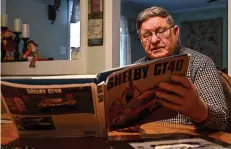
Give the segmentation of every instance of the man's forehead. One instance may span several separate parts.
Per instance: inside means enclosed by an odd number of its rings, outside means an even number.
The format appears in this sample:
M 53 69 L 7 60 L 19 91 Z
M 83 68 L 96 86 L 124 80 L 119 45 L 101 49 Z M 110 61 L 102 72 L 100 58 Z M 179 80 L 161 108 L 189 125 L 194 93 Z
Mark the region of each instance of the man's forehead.
M 167 22 L 166 18 L 158 17 L 152 17 L 146 20 L 142 23 L 141 28 L 143 30 L 154 30 L 161 27 L 167 27 L 169 26 Z

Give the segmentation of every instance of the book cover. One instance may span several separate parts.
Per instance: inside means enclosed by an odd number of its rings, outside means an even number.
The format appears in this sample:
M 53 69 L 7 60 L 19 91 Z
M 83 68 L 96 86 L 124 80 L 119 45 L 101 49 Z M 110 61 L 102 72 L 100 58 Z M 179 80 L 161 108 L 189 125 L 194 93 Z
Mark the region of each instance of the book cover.
M 1 81 L 1 89 L 3 102 L 6 106 L 11 115 L 13 121 L 18 131 L 19 137 L 68 137 L 75 136 L 83 137 L 90 136 L 99 137 L 98 121 L 97 114 L 97 102 L 96 89 L 95 91 L 96 86 L 94 83 L 78 84 L 56 85 L 28 85 L 12 83 Z
M 156 60 L 151 61 L 146 63 L 135 65 L 116 72 L 108 76 L 106 83 L 106 115 L 108 126 L 108 131 L 116 130 L 127 131 L 136 131 L 139 126 L 145 123 L 161 120 L 165 119 L 172 118 L 178 114 L 172 111 L 165 108 L 160 105 L 159 100 L 154 93 L 160 88 L 158 86 L 160 82 L 167 81 L 171 81 L 170 77 L 173 75 L 181 75 L 186 76 L 188 68 L 189 60 L 189 55 L 185 54 L 186 55 L 173 56 Z

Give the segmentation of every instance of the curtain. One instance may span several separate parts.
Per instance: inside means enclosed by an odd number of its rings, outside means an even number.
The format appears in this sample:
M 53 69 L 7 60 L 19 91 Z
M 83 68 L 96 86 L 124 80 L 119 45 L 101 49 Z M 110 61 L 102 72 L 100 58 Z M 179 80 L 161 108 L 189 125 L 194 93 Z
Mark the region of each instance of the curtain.
M 131 64 L 131 39 L 128 26 L 128 21 L 126 17 L 122 16 L 121 15 L 120 22 L 120 66 L 124 66 L 130 64 Z
M 76 22 L 80 21 L 80 0 L 72 0 L 70 1 L 74 3 L 73 4 L 71 10 L 71 14 L 70 23 L 78 23 Z

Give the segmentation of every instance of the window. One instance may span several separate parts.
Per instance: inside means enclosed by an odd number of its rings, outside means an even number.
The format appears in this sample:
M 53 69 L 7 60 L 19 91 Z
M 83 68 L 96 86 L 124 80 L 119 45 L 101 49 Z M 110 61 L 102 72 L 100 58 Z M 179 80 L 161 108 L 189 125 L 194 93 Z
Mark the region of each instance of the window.
M 69 35 L 70 39 L 70 59 L 74 59 L 72 54 L 74 54 L 72 53 L 78 54 L 79 51 L 78 50 L 80 47 L 80 14 L 79 16 L 80 12 L 80 0 L 69 0 L 69 12 L 70 16 L 69 14 L 70 22 L 70 37 Z
M 131 39 L 128 28 L 128 21 L 126 17 L 122 16 L 120 18 L 120 66 L 124 66 L 130 64 L 131 64 Z
M 70 23 L 70 47 L 76 47 L 76 48 L 80 47 L 80 21 L 76 22 L 78 23 Z

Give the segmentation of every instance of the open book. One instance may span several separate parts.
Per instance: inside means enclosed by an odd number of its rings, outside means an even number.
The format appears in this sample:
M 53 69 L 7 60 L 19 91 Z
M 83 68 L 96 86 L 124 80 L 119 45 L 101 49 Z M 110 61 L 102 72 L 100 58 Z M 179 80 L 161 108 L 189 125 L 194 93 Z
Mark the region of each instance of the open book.
M 159 83 L 163 81 L 170 81 L 170 75 L 181 75 L 186 76 L 188 68 L 189 60 L 190 56 L 186 54 L 183 55 L 173 56 L 150 61 L 142 64 L 134 64 L 102 72 L 96 75 L 69 76 L 17 77 L 2 77 L 1 86 L 2 100 L 11 116 L 20 136 L 41 137 L 41 136 L 54 137 L 76 136 L 83 137 L 89 136 L 102 137 L 106 137 L 109 132 L 115 130 L 125 130 L 128 128 L 139 126 L 146 123 L 174 117 L 177 113 L 169 110 L 159 105 L 158 98 L 154 95 L 158 88 Z

